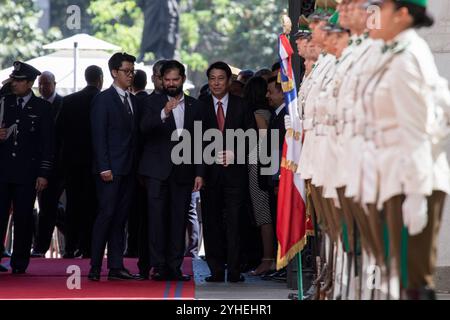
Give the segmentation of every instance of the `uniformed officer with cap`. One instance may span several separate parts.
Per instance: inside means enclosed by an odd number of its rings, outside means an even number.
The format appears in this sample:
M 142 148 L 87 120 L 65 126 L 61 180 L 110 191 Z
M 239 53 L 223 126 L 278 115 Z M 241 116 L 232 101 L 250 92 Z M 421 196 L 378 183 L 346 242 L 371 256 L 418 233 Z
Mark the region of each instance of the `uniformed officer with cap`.
M 12 274 L 24 274 L 29 264 L 32 237 L 33 209 L 36 195 L 46 188 L 49 174 L 52 167 L 53 151 L 53 122 L 50 103 L 36 97 L 31 90 L 37 76 L 42 74 L 32 66 L 16 60 L 14 64 L 14 70 L 10 76 L 12 94 L 0 99 L 0 121 L 1 125 L 0 134 L 0 241 L 4 239 L 8 220 L 8 216 L 11 205 L 14 209 L 14 234 L 13 253 L 11 259 Z

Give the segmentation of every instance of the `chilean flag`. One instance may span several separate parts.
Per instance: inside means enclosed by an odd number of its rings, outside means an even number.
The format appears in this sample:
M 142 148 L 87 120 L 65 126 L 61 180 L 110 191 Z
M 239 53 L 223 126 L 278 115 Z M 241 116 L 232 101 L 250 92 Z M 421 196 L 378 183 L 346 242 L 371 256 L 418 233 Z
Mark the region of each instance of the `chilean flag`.
M 302 147 L 302 134 L 303 130 L 297 107 L 297 95 L 291 60 L 293 50 L 285 34 L 279 36 L 279 55 L 281 64 L 280 77 L 285 99 L 286 110 L 290 117 L 292 128 L 287 130 L 283 147 L 282 157 L 280 169 L 280 177 L 278 197 L 277 216 L 277 237 L 278 241 L 277 270 L 285 267 L 293 257 L 302 250 L 306 243 L 307 239 L 307 226 L 306 207 L 305 202 L 306 196 L 304 180 L 296 173 Z

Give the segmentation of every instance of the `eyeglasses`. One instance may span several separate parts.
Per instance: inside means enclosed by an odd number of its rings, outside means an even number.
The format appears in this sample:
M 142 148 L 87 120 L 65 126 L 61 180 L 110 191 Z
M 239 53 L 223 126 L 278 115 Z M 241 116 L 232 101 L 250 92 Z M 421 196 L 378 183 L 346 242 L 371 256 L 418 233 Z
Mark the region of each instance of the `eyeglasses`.
M 118 71 L 121 71 L 124 72 L 127 76 L 134 75 L 132 76 L 136 75 L 137 71 L 133 69 L 118 69 Z

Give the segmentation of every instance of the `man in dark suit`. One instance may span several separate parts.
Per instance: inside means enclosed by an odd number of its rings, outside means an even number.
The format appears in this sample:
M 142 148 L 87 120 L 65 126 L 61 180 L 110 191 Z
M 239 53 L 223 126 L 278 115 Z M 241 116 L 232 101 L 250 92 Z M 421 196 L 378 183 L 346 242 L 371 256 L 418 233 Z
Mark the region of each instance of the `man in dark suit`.
M 61 162 L 60 151 L 60 145 L 57 143 L 58 139 L 56 133 L 55 146 L 55 154 L 54 163 L 51 175 L 48 182 L 48 187 L 38 196 L 39 204 L 39 212 L 36 237 L 33 250 L 31 257 L 43 257 L 49 248 L 52 236 L 56 223 L 56 219 L 59 201 L 64 189 L 64 185 Z M 60 95 L 56 93 L 56 84 L 55 77 L 50 71 L 44 71 L 38 79 L 38 88 L 42 98 L 50 103 L 52 107 L 52 114 L 55 124 L 60 111 L 63 99 Z
M 80 255 L 84 258 L 90 257 L 91 249 L 92 230 L 97 210 L 97 203 L 94 177 L 92 173 L 92 144 L 90 116 L 91 112 L 91 104 L 95 96 L 100 93 L 103 85 L 103 73 L 100 67 L 92 65 L 85 70 L 86 87 L 80 91 L 64 97 L 62 107 L 57 122 L 56 130 L 58 139 L 61 146 L 62 164 L 65 183 L 67 202 L 64 223 L 65 249 L 64 258 L 73 258 Z
M 159 60 L 155 62 L 152 69 L 153 73 L 151 78 L 154 86 L 154 89 L 151 95 L 160 94 L 164 94 L 164 90 L 162 81 L 161 72 L 161 68 L 163 64 L 168 60 Z
M 281 159 L 282 157 L 282 153 L 286 131 L 284 122 L 284 118 L 287 113 L 286 112 L 284 96 L 281 85 L 278 81 L 278 77 L 271 77 L 268 81 L 268 87 L 266 96 L 272 113 L 268 129 L 268 145 L 269 155 L 271 159 L 270 167 L 273 168 L 272 174 L 267 176 L 267 182 L 269 194 L 270 206 L 273 224 L 274 233 L 276 236 L 277 208 L 278 191 L 279 185 Z M 266 274 L 264 277 L 267 279 L 282 279 L 286 277 L 286 268 L 281 269 L 281 270 Z M 272 140 L 271 137 L 275 131 L 278 131 L 278 141 L 277 145 L 271 145 Z
M 235 160 L 236 150 L 225 149 L 217 153 L 217 162 L 206 166 L 205 190 L 201 194 L 206 256 L 207 262 L 212 275 L 205 279 L 209 282 L 223 282 L 225 278 L 225 265 L 228 270 L 227 279 L 230 282 L 244 281 L 244 277 L 240 273 L 240 241 L 239 232 L 241 216 L 244 212 L 246 197 L 248 189 L 248 171 L 246 163 L 239 163 Z M 227 146 L 225 130 L 234 130 L 241 129 L 245 131 L 256 127 L 254 117 L 243 100 L 228 93 L 232 73 L 230 68 L 225 62 L 216 62 L 208 68 L 207 72 L 209 87 L 212 94 L 205 99 L 207 105 L 204 112 L 203 126 L 205 130 L 212 129 L 220 130 L 224 138 L 225 146 Z
M 182 274 L 181 267 L 184 256 L 185 244 L 186 218 L 191 198 L 192 191 L 198 191 L 203 185 L 203 163 L 194 164 L 193 158 L 194 152 L 194 122 L 202 120 L 202 108 L 199 101 L 183 93 L 183 85 L 186 79 L 184 66 L 178 61 L 173 60 L 165 62 L 161 69 L 164 90 L 164 94 L 151 96 L 147 99 L 140 127 L 145 140 L 143 153 L 139 167 L 139 173 L 144 177 L 147 190 L 148 206 L 148 224 L 150 255 L 150 263 L 156 269 L 152 277 L 155 280 L 168 280 L 189 281 L 191 277 Z M 188 150 L 183 149 L 181 154 L 176 152 L 172 153 L 178 141 L 172 141 L 172 138 L 182 139 L 185 145 L 186 134 L 191 138 L 187 146 Z M 173 156 L 181 156 L 184 160 L 180 163 Z
M 151 268 L 150 263 L 149 250 L 148 231 L 147 204 L 146 189 L 144 194 L 140 193 L 140 195 L 144 195 L 138 201 L 145 200 L 145 214 L 141 216 L 139 233 L 138 260 L 138 267 L 143 278 L 148 278 L 148 275 Z M 152 97 L 159 95 L 164 94 L 164 90 L 162 82 L 161 71 L 161 67 L 167 60 L 163 59 L 155 62 L 152 68 L 153 73 L 151 77 L 154 89 L 150 95 Z M 138 103 L 140 109 L 140 113 L 142 116 L 143 111 L 146 107 L 145 100 L 146 100 L 144 96 Z M 142 136 L 140 136 L 139 151 L 139 159 L 142 155 L 143 145 L 144 141 Z M 142 177 L 139 176 L 140 184 L 139 189 L 144 185 L 145 190 L 145 183 Z
M 277 195 L 278 191 L 279 180 L 282 151 L 284 143 L 284 139 L 286 132 L 284 121 L 284 118 L 287 113 L 286 112 L 284 96 L 281 85 L 277 80 L 277 77 L 271 77 L 268 81 L 268 89 L 266 97 L 272 110 L 271 109 L 272 114 L 268 129 L 268 135 L 266 136 L 270 137 L 273 131 L 278 130 L 279 137 L 278 145 L 274 146 L 270 145 L 270 154 L 272 161 L 277 161 L 276 165 L 277 171 L 268 177 L 268 182 L 270 191 Z M 272 139 L 268 138 L 268 142 L 270 143 Z
M 142 242 L 148 242 L 142 238 L 141 242 L 141 227 L 143 223 L 143 218 L 146 214 L 146 200 L 145 196 L 146 192 L 142 181 L 138 178 L 136 179 L 135 192 L 132 196 L 132 204 L 127 224 L 127 236 L 126 251 L 124 255 L 126 257 L 134 258 L 138 256 L 138 252 L 140 245 L 142 248 Z M 133 80 L 132 89 L 132 94 L 136 97 L 137 103 L 138 114 L 141 114 L 142 103 L 148 95 L 145 89 L 147 85 L 147 74 L 142 70 L 137 70 Z M 142 152 L 142 140 L 139 136 L 137 157 L 139 159 Z M 138 121 L 139 123 L 140 117 Z
M 88 278 L 94 281 L 99 281 L 102 262 L 105 249 L 108 244 L 108 279 L 117 280 L 136 279 L 124 268 L 123 260 L 125 233 L 125 226 L 131 202 L 134 186 L 138 126 L 136 112 L 136 98 L 127 91 L 131 86 L 135 71 L 134 70 L 135 57 L 124 53 L 116 53 L 109 60 L 109 68 L 114 81 L 112 86 L 95 97 L 92 103 L 91 118 L 93 153 L 93 171 L 95 175 L 99 208 L 97 217 L 94 224 L 92 241 L 91 266 Z
M 11 204 L 14 209 L 14 238 L 13 253 L 11 259 L 12 274 L 24 274 L 29 264 L 32 234 L 33 209 L 36 195 L 42 192 L 47 186 L 52 167 L 54 142 L 54 126 L 50 104 L 42 99 L 35 97 L 31 89 L 36 78 L 40 73 L 36 68 L 21 62 L 14 62 L 14 70 L 10 76 L 12 93 L 0 101 L 0 231 L 0 239 L 4 240 Z M 6 271 L 2 267 L 0 271 Z

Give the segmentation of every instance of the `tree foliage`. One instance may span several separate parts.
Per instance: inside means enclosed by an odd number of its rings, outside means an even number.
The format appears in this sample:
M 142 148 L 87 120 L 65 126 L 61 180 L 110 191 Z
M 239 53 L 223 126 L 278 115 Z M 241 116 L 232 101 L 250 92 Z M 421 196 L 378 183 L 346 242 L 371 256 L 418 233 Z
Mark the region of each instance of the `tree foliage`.
M 26 60 L 40 55 L 44 53 L 42 46 L 60 37 L 60 33 L 52 29 L 45 34 L 41 29 L 37 28 L 38 23 L 41 13 L 32 0 L 0 0 L 0 38 L 2 42 L 0 46 L 0 67 L 5 68 L 10 67 L 15 60 Z
M 270 66 L 276 57 L 277 45 L 277 36 L 281 30 L 279 18 L 283 9 L 287 7 L 287 1 L 282 0 L 181 0 L 182 12 L 180 20 L 180 28 L 182 41 L 180 50 L 181 58 L 194 70 L 201 71 L 205 69 L 208 63 L 218 60 L 224 60 L 239 67 L 255 69 Z
M 144 22 L 142 12 L 134 0 L 121 1 L 109 0 L 92 0 L 88 8 L 88 13 L 92 18 L 91 22 L 94 36 L 122 47 L 125 52 L 138 56 L 139 52 Z
M 217 60 L 223 60 L 240 68 L 256 69 L 270 66 L 277 58 L 277 36 L 281 30 L 279 19 L 282 10 L 288 6 L 288 0 L 180 0 L 180 41 L 177 54 L 181 59 L 198 78 L 203 74 L 209 64 Z M 51 25 L 60 28 L 65 37 L 80 32 L 86 32 L 104 40 L 118 45 L 131 54 L 138 55 L 142 36 L 144 15 L 135 0 L 118 1 L 114 0 L 51 0 Z M 3 42 L 0 48 L 0 63 L 3 67 L 11 64 L 16 58 L 27 59 L 42 54 L 42 45 L 49 42 L 49 33 L 44 34 L 36 25 L 40 15 L 32 0 L 0 0 L 0 36 Z M 81 7 L 81 30 L 68 30 L 65 24 L 67 17 L 67 7 L 73 4 Z

